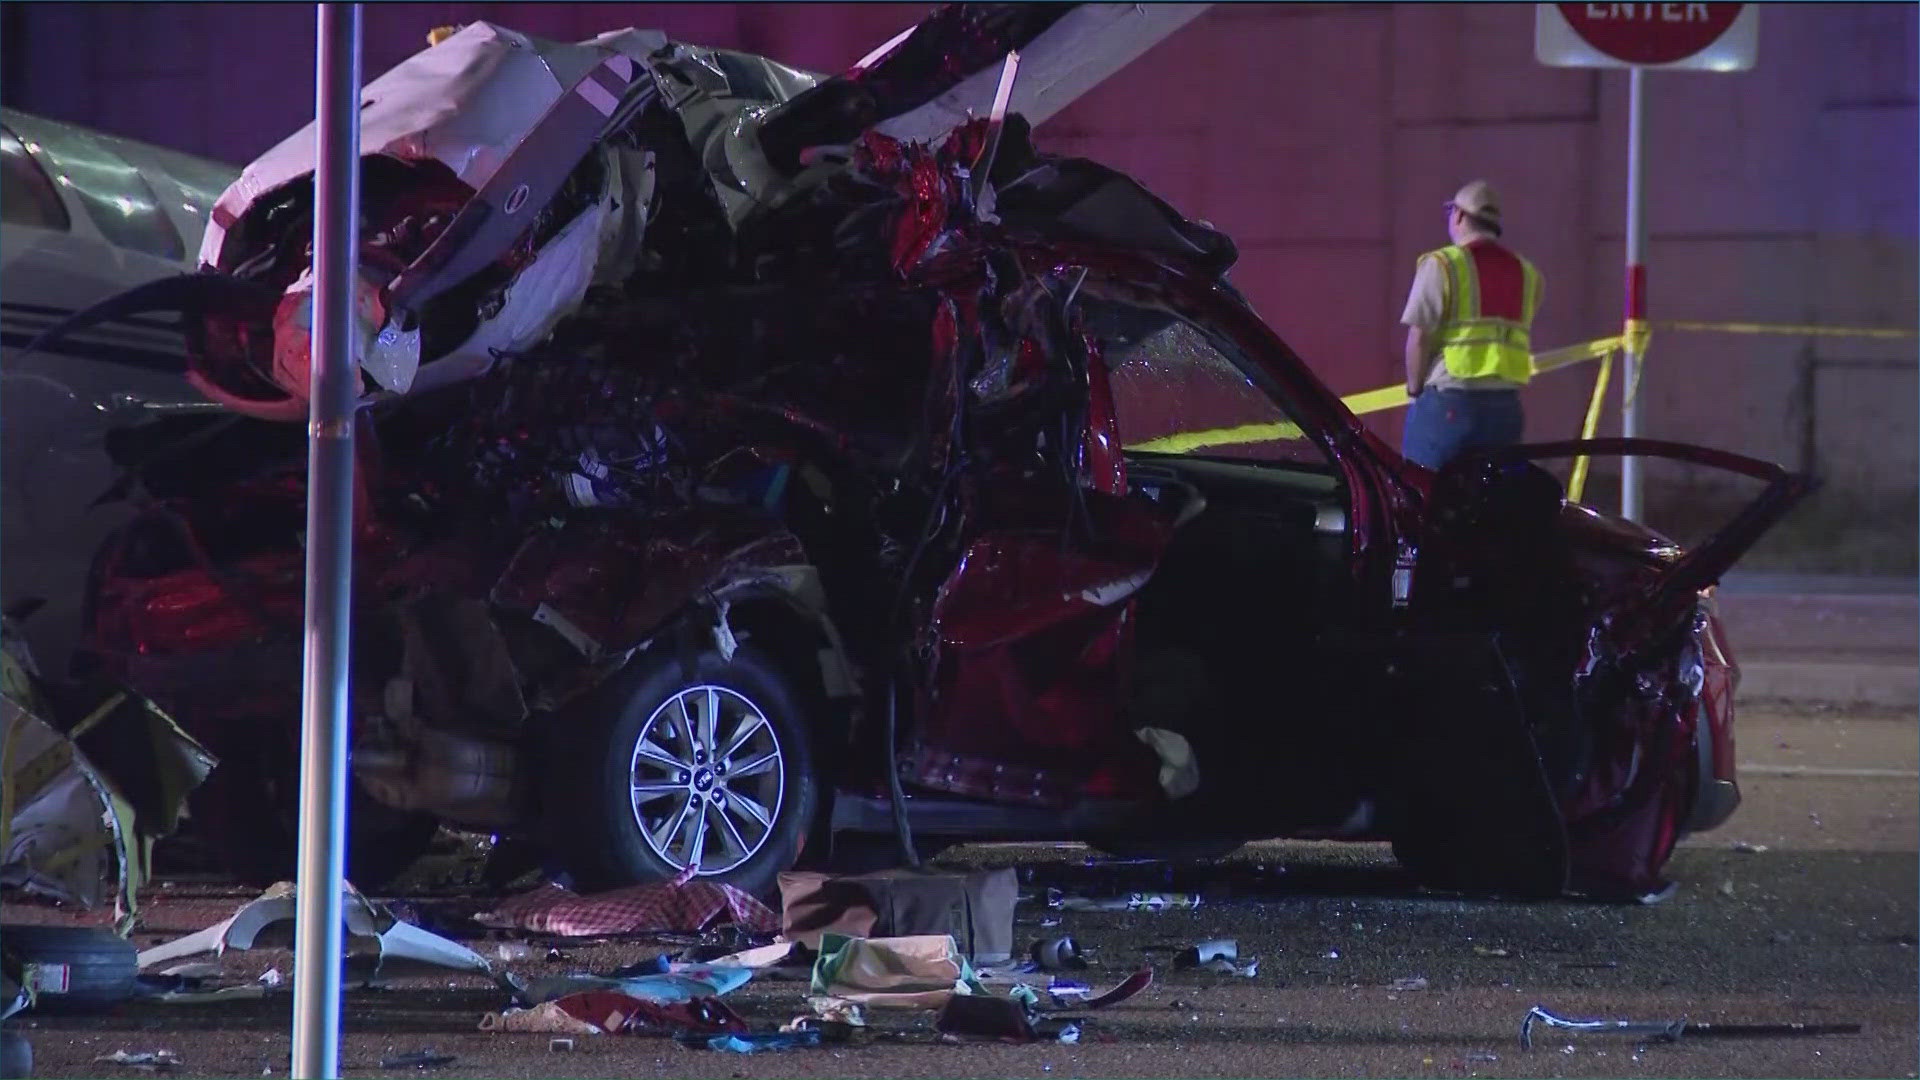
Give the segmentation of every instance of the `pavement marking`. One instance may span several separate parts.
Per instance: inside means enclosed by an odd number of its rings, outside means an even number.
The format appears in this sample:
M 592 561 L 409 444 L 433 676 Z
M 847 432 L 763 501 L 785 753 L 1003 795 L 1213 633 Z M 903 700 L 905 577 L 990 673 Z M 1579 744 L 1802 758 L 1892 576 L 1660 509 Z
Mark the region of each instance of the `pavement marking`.
M 1738 767 L 1741 773 L 1760 775 L 1857 778 L 1920 779 L 1920 771 L 1876 768 L 1838 768 L 1792 765 L 1780 765 L 1757 763 L 1741 763 Z

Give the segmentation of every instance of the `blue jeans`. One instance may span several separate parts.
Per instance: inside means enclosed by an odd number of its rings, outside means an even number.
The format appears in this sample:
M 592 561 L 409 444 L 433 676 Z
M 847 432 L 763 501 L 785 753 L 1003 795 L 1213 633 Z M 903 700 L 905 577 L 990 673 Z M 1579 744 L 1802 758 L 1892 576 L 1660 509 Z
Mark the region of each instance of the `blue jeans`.
M 1403 454 L 1415 463 L 1437 470 L 1464 451 L 1510 445 L 1522 441 L 1523 415 L 1518 390 L 1449 390 L 1428 388 L 1411 401 L 1403 436 Z

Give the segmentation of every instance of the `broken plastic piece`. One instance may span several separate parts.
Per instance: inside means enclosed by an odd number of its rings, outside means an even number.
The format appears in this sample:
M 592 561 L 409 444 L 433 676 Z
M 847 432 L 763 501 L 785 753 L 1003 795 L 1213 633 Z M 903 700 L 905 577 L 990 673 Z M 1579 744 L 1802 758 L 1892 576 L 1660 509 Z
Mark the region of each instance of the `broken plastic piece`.
M 1173 909 L 1196 909 L 1202 904 L 1199 894 L 1181 893 L 1135 893 L 1120 897 L 1098 899 L 1073 896 L 1055 896 L 1050 890 L 1049 905 L 1069 911 L 1157 911 Z
M 818 1046 L 822 1040 L 822 1033 L 819 1029 L 809 1028 L 790 1031 L 719 1035 L 710 1037 L 703 1044 L 710 1050 L 740 1053 L 750 1053 L 806 1047 Z
M 97 1063 L 106 1063 L 129 1067 L 143 1071 L 160 1071 L 175 1068 L 180 1065 L 180 1058 L 172 1050 L 162 1049 L 156 1051 L 131 1053 L 124 1050 L 117 1050 L 111 1054 L 97 1056 L 92 1060 Z
M 492 974 L 487 960 L 462 945 L 396 919 L 386 908 L 365 898 L 348 884 L 343 894 L 343 915 L 348 953 L 373 954 L 377 972 L 397 960 Z M 295 910 L 295 887 L 290 881 L 276 884 L 227 919 L 208 928 L 139 953 L 138 963 L 142 969 L 173 960 L 209 953 L 222 954 L 229 948 L 243 950 L 258 946 L 283 947 L 290 942 Z

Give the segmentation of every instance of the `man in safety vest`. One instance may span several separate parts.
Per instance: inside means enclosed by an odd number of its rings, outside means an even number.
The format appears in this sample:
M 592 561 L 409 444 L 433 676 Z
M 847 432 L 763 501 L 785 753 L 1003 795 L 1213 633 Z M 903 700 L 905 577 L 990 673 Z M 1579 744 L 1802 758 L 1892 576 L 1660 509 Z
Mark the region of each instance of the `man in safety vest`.
M 1530 329 L 1540 301 L 1543 280 L 1534 265 L 1498 241 L 1502 231 L 1500 205 L 1494 190 L 1483 180 L 1467 183 L 1445 207 L 1451 245 L 1420 257 L 1401 323 L 1408 327 L 1405 349 L 1406 388 L 1411 401 L 1403 437 L 1403 454 L 1412 461 L 1436 470 L 1465 450 L 1513 444 L 1521 440 L 1524 419 L 1518 392 L 1532 376 Z

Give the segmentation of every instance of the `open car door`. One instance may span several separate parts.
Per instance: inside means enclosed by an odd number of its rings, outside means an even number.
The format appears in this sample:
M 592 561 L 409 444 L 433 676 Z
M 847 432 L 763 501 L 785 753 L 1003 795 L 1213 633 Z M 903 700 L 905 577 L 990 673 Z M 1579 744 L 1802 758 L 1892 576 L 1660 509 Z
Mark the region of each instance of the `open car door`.
M 1700 595 L 1815 486 L 1813 479 L 1740 454 L 1651 439 L 1595 439 L 1526 445 L 1465 456 L 1440 472 L 1416 531 L 1417 557 L 1393 631 L 1368 643 L 1381 678 L 1370 690 L 1385 739 L 1392 798 L 1387 828 L 1403 861 L 1429 884 L 1530 894 L 1642 894 L 1659 888 L 1657 873 L 1680 835 L 1693 775 L 1683 764 L 1695 737 Z M 1559 482 L 1531 461 L 1583 455 L 1658 457 L 1727 470 L 1764 482 L 1767 487 L 1712 536 L 1686 552 L 1670 545 L 1628 554 L 1623 572 L 1602 579 L 1583 564 Z

